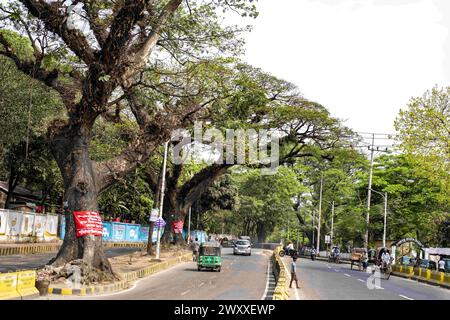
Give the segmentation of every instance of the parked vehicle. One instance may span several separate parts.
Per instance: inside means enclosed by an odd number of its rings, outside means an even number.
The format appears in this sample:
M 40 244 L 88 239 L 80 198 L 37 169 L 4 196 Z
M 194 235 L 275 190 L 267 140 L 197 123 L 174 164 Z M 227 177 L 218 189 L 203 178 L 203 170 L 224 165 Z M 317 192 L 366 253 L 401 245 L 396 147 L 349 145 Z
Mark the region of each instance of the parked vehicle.
M 198 268 L 198 271 L 200 271 L 204 268 L 209 269 L 220 272 L 221 270 L 221 247 L 219 243 L 215 242 L 205 242 L 200 245 L 199 255 L 197 264 Z
M 235 255 L 241 254 L 250 256 L 251 254 L 251 244 L 249 240 L 238 239 L 234 244 L 233 253 Z

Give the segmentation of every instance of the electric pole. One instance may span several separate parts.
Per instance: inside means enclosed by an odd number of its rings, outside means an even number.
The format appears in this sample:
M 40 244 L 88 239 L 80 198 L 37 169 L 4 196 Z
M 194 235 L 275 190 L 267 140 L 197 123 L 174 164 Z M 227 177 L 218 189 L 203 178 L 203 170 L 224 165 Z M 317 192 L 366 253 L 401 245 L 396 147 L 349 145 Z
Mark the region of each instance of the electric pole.
M 368 251 L 369 231 L 370 211 L 371 191 L 372 182 L 373 166 L 373 162 L 374 150 L 375 152 L 374 146 L 375 134 L 372 134 L 372 141 L 370 149 L 371 153 L 370 158 L 370 172 L 369 179 L 368 192 L 367 203 L 366 224 L 366 231 L 364 241 L 364 246 L 366 250 L 367 253 Z
M 320 184 L 320 189 L 319 206 L 319 213 L 317 239 L 317 252 L 319 252 L 320 248 L 320 236 L 321 218 L 321 214 L 322 200 L 323 182 L 323 172 L 322 172 Z
M 163 164 L 163 171 L 161 187 L 161 196 L 160 205 L 159 216 L 160 220 L 162 218 L 163 208 L 165 189 L 165 179 L 166 173 L 167 159 L 167 155 L 168 151 L 169 141 L 165 143 L 164 155 Z M 160 259 L 160 243 L 161 227 L 158 226 L 157 238 L 156 259 Z
M 331 226 L 330 243 L 331 247 L 333 247 L 333 235 L 334 219 L 334 215 L 335 203 L 333 200 L 332 205 L 332 211 L 331 222 Z

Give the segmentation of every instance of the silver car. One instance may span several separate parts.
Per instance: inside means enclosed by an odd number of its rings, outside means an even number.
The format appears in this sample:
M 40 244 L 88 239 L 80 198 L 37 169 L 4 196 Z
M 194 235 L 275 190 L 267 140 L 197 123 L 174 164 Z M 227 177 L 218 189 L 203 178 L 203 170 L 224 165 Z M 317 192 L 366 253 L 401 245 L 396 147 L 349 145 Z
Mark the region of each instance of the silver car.
M 246 240 L 238 239 L 240 240 L 235 241 L 234 246 L 233 253 L 234 255 L 241 254 L 250 256 L 251 254 L 251 245 L 250 241 Z

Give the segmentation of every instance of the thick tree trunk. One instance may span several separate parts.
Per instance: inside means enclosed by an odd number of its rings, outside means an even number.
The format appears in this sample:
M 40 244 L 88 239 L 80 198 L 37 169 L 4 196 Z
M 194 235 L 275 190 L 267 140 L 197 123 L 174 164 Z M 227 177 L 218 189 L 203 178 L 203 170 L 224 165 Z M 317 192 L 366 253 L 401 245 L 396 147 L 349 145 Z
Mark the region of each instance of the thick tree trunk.
M 8 189 L 7 196 L 5 202 L 4 208 L 6 209 L 10 209 L 11 207 L 11 203 L 13 196 L 14 191 L 18 183 L 19 179 L 19 175 L 13 167 L 11 167 L 10 171 L 10 175 L 8 181 Z
M 114 275 L 111 266 L 103 251 L 102 241 L 102 237 L 90 235 L 82 237 L 77 237 L 74 215 L 74 211 L 98 211 L 98 205 L 97 200 L 99 188 L 96 183 L 97 178 L 93 164 L 89 156 L 88 148 L 89 130 L 76 129 L 67 127 L 62 128 L 58 136 L 52 137 L 51 144 L 53 153 L 63 176 L 65 193 L 65 200 L 68 204 L 68 209 L 65 214 L 66 222 L 66 229 L 64 241 L 56 257 L 50 262 L 53 267 L 59 267 L 69 263 L 85 266 L 88 270 L 83 270 L 83 273 L 90 279 L 86 282 L 95 281 L 114 280 Z
M 259 243 L 264 243 L 266 240 L 267 235 L 266 228 L 264 224 L 265 223 L 258 223 L 257 228 L 257 239 Z

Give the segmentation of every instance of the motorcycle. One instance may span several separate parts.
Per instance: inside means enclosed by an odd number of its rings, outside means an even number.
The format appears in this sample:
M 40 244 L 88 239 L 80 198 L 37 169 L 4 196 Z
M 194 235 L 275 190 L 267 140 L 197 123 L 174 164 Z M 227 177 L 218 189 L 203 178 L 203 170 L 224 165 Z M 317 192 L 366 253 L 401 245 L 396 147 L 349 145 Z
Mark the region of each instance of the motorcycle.
M 316 257 L 316 253 L 311 253 L 311 260 L 314 261 Z
M 292 257 L 298 257 L 298 253 L 297 250 L 293 249 L 282 249 L 281 251 L 280 249 L 279 256 L 281 257 L 285 257 L 283 256 L 288 255 Z

